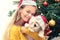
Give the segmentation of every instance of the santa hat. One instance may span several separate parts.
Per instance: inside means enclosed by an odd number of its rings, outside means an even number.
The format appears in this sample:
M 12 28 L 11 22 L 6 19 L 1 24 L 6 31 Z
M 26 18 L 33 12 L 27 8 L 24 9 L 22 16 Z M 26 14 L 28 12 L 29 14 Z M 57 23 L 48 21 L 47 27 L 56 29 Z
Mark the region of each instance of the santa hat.
M 39 34 L 40 37 L 44 37 L 44 33 L 46 21 L 46 17 L 42 15 L 40 15 L 36 17 L 37 21 L 40 25 L 40 27 L 42 28 L 42 32 L 41 30 Z
M 43 15 L 37 15 L 39 16 L 34 16 L 36 17 L 32 16 L 29 22 L 29 24 L 35 21 L 38 22 L 39 26 L 40 24 L 41 30 L 38 35 L 41 37 L 44 37 L 44 33 L 46 21 L 46 17 Z
M 46 18 L 44 15 L 39 15 L 34 17 L 33 15 L 29 21 L 29 24 L 35 21 L 39 23 L 43 31 L 44 30 L 45 30 Z
M 43 31 L 44 30 L 45 30 L 46 18 L 44 15 L 39 15 L 34 17 L 33 15 L 29 21 L 29 24 L 35 21 L 39 23 Z
M 36 0 L 20 0 L 19 5 L 18 3 L 18 7 L 19 7 L 23 5 L 31 5 L 38 6 L 36 4 Z
M 43 30 L 45 30 L 46 18 L 46 17 L 42 15 L 39 15 L 35 18 L 39 21 L 37 21 L 40 25 Z

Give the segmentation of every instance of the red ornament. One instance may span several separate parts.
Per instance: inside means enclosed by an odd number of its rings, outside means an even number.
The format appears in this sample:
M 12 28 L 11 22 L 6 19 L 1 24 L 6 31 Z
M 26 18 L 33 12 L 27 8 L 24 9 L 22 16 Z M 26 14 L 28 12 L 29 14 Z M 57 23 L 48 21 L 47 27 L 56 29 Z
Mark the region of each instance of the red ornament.
M 45 7 L 48 6 L 48 2 L 44 1 L 46 2 L 43 2 L 43 4 Z

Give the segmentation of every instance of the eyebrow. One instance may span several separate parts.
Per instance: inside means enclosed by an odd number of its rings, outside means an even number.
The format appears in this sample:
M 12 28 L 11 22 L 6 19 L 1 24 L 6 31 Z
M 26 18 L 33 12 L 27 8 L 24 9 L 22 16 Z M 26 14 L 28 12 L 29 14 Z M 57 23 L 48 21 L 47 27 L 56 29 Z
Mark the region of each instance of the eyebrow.
M 32 11 L 28 10 L 26 11 L 30 12 Z M 35 15 L 34 13 L 36 12 L 31 13 Z

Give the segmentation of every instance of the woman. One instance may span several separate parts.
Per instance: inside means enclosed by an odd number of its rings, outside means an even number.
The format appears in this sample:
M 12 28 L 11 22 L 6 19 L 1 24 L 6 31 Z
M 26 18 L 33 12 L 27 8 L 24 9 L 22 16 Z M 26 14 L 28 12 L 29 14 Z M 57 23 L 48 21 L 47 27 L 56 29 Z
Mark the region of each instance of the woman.
M 15 16 L 13 19 L 14 21 L 12 26 L 10 26 L 9 35 L 9 40 L 28 40 L 28 37 L 24 34 L 21 33 L 24 32 L 24 28 L 23 28 L 25 23 L 29 21 L 29 20 L 32 16 L 36 16 L 37 14 L 37 9 L 36 2 L 29 0 L 31 1 L 22 1 L 20 5 L 16 11 L 15 12 L 14 16 Z M 15 15 L 16 13 L 16 17 Z M 15 21 L 14 19 L 15 18 Z M 22 29 L 22 30 L 21 31 L 21 29 Z
M 24 28 L 24 24 L 29 21 L 30 18 L 31 18 L 32 16 L 36 16 L 37 15 L 37 6 L 36 6 L 36 2 L 30 0 L 30 1 L 29 0 L 26 1 L 27 0 L 23 1 L 21 0 L 21 2 L 19 3 L 20 4 L 16 11 L 14 12 L 14 14 L 13 14 L 11 19 L 12 20 L 11 23 L 9 24 L 9 26 L 7 30 L 9 30 L 9 32 L 8 32 L 10 34 L 4 35 L 7 36 L 7 39 L 6 39 L 6 37 L 5 38 L 6 40 L 34 40 L 31 37 L 28 37 L 26 34 L 24 34 L 25 30 L 24 30 L 25 28 Z M 7 33 L 7 32 L 6 32 Z M 8 36 L 7 35 L 8 35 Z

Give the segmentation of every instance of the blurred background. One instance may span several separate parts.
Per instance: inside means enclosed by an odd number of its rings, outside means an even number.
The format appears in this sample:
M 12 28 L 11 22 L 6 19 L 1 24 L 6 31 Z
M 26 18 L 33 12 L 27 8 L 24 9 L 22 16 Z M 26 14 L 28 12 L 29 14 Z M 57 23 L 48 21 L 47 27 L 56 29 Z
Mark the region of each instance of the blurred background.
M 53 32 L 49 34 L 49 38 L 46 40 L 59 40 L 60 38 L 60 0 L 36 0 L 37 5 L 38 9 L 38 15 L 43 14 L 47 19 L 47 23 L 48 23 L 50 28 L 52 31 Z M 12 14 L 13 16 L 13 13 L 17 7 L 18 4 L 20 0 L 1 0 L 0 3 L 0 40 L 3 40 L 3 36 L 5 31 L 6 31 L 7 27 L 11 20 L 10 21 Z
M 59 40 L 60 38 L 60 0 L 36 0 L 37 5 L 38 9 L 38 15 L 43 14 L 47 19 L 47 23 L 48 23 L 50 28 L 52 31 L 53 32 L 49 34 L 49 38 L 46 40 Z M 14 0 L 13 3 L 15 5 L 17 5 L 19 2 L 19 0 Z M 12 15 L 15 10 L 9 12 L 9 16 L 13 16 Z

